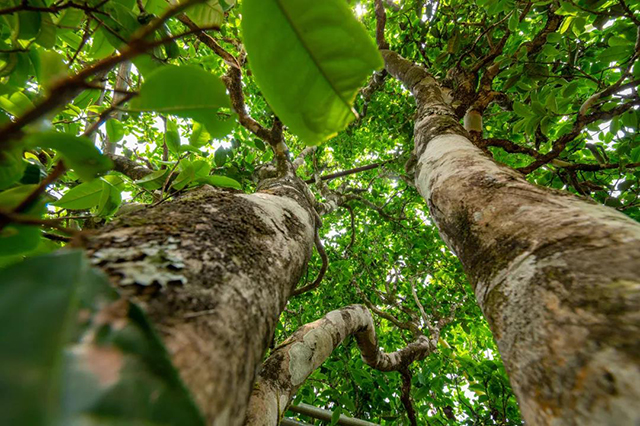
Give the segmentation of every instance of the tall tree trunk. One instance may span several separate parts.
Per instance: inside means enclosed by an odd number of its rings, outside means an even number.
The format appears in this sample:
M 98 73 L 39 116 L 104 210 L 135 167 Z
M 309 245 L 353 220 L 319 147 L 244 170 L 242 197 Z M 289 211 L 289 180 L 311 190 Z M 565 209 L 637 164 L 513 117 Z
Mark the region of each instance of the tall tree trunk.
M 383 51 L 386 69 L 405 84 L 415 97 L 418 109 L 415 122 L 416 186 L 427 202 L 432 216 L 444 240 L 460 259 L 494 335 L 525 419 L 529 425 L 640 425 L 640 270 L 640 225 L 617 211 L 563 192 L 540 188 L 527 182 L 519 173 L 496 163 L 470 142 L 458 119 L 444 99 L 437 82 L 424 70 L 390 51 Z
M 125 295 L 139 303 L 156 325 L 182 377 L 208 420 L 208 424 L 229 426 L 241 424 L 258 367 L 272 338 L 275 326 L 289 296 L 305 270 L 314 245 L 315 216 L 298 180 L 276 180 L 259 192 L 251 195 L 205 187 L 191 191 L 178 199 L 122 217 L 91 238 L 88 244 L 93 261 L 109 274 Z

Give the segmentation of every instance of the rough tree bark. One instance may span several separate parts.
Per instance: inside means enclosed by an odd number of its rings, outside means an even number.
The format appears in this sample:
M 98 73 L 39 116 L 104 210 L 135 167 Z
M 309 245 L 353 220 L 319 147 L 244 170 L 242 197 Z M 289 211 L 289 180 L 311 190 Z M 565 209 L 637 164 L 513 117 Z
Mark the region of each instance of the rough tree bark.
M 205 187 L 191 191 L 173 201 L 160 204 L 119 218 L 88 241 L 88 249 L 94 263 L 102 267 L 127 297 L 141 305 L 159 330 L 181 376 L 207 418 L 208 424 L 229 426 L 241 424 L 258 367 L 271 340 L 279 316 L 306 267 L 314 245 L 315 215 L 299 180 L 289 177 L 269 181 L 256 193 L 248 194 Z
M 437 82 L 423 68 L 413 64 L 391 51 L 383 51 L 387 71 L 406 85 L 416 99 L 417 109 L 414 133 L 417 162 L 415 181 L 444 240 L 460 259 L 494 335 L 525 419 L 529 425 L 640 425 L 640 413 L 637 402 L 640 398 L 640 225 L 617 211 L 563 192 L 540 188 L 527 182 L 518 172 L 496 163 L 472 143 L 456 115 L 445 101 Z

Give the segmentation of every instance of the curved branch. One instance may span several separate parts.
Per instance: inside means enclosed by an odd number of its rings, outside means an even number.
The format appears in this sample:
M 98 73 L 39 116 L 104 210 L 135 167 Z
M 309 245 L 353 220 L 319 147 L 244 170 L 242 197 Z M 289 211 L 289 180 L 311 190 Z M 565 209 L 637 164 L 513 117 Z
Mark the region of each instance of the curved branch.
M 154 171 L 133 161 L 123 156 L 112 154 L 105 155 L 112 160 L 114 164 L 114 170 L 125 175 L 133 180 L 138 180 L 152 173 Z
M 328 358 L 335 348 L 351 335 L 355 337 L 364 362 L 373 368 L 382 371 L 401 371 L 414 361 L 422 360 L 436 349 L 437 340 L 431 340 L 422 334 L 416 340 L 400 350 L 390 353 L 382 352 L 378 345 L 373 319 L 369 310 L 362 305 L 351 305 L 329 313 L 319 320 L 302 326 L 290 337 L 273 351 L 270 356 L 264 363 L 253 390 L 248 409 L 248 415 L 245 426 L 275 426 L 286 410 L 291 400 L 304 381 Z
M 317 277 L 312 283 L 303 287 L 296 289 L 292 292 L 292 297 L 305 293 L 314 289 L 318 287 L 321 283 L 328 268 L 328 258 L 326 252 L 322 243 L 319 237 L 318 229 L 316 227 L 316 231 L 314 239 L 315 246 L 320 256 L 322 261 L 322 265 Z

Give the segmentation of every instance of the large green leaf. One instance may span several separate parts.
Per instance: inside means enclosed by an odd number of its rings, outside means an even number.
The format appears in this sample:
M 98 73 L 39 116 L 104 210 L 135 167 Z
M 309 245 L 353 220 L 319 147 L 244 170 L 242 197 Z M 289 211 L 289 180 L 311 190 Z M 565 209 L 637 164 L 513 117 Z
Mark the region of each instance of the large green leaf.
M 0 152 L 0 190 L 6 189 L 21 178 L 24 174 L 27 163 L 22 158 L 22 149 L 17 150 Z
M 145 189 L 150 190 L 154 190 L 162 188 L 165 182 L 170 171 L 169 169 L 162 169 L 153 172 L 139 180 L 135 181 L 136 184 Z
M 55 206 L 71 210 L 85 210 L 97 207 L 96 213 L 100 216 L 107 216 L 113 213 L 121 203 L 121 188 L 119 187 L 123 182 L 121 178 L 112 175 L 107 176 L 83 183 L 73 188 L 66 193 L 57 201 L 51 204 Z
M 30 148 L 48 148 L 56 150 L 63 158 L 67 166 L 75 171 L 82 180 L 89 180 L 111 169 L 113 165 L 110 159 L 102 155 L 92 142 L 87 138 L 73 136 L 69 134 L 54 132 L 45 132 L 31 135 L 27 140 L 27 146 Z
M 124 126 L 118 119 L 112 119 L 107 121 L 106 125 L 105 125 L 108 138 L 111 143 L 115 143 L 120 141 L 124 136 Z
M 69 425 L 89 424 L 112 425 L 204 425 L 203 421 L 172 365 L 165 350 L 139 308 L 119 298 L 103 275 L 93 270 L 79 251 L 66 251 L 30 259 L 3 271 L 3 281 L 0 285 L 0 407 L 4 423 L 14 425 Z
M 218 109 L 222 107 L 230 108 L 230 102 L 224 85 L 218 77 L 196 66 L 165 66 L 151 73 L 141 87 L 140 96 L 132 101 L 131 108 L 135 110 L 152 111 L 174 115 L 184 118 L 191 118 L 204 124 L 207 128 L 215 129 L 219 127 Z
M 242 187 L 240 183 L 233 179 L 225 176 L 215 175 L 212 175 L 204 177 L 199 178 L 195 181 L 201 184 L 208 184 L 214 186 L 229 188 L 237 189 L 242 191 Z
M 0 229 L 0 256 L 7 256 L 20 254 L 28 252 L 36 248 L 41 240 L 41 234 L 40 230 L 37 226 L 17 224 L 10 224 Z M 0 192 L 0 209 L 7 211 L 13 210 L 34 191 L 37 185 L 23 185 Z M 39 201 L 22 213 L 35 219 L 41 218 L 45 210 L 45 202 Z
M 344 0 L 311 1 L 307 0 L 244 0 L 243 5 L 243 16 L 242 27 L 251 69 L 258 84 L 269 104 L 287 126 L 308 144 L 317 144 L 333 136 L 355 118 L 355 112 L 352 107 L 357 92 L 373 71 L 382 68 L 383 61 L 376 47 L 364 28 L 355 18 Z
M 83 183 L 71 189 L 67 192 L 58 200 L 52 204 L 55 206 L 71 210 L 80 210 L 89 209 L 98 205 L 103 187 L 100 179 L 96 179 L 91 181 Z
M 186 14 L 191 20 L 201 28 L 220 27 L 224 19 L 224 11 L 218 0 L 208 0 L 208 1 L 194 5 L 187 9 Z

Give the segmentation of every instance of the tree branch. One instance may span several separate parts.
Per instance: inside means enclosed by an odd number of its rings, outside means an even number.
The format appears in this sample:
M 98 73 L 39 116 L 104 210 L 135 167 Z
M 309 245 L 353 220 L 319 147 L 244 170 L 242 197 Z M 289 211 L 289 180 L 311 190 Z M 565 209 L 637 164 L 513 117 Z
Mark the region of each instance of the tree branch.
M 274 349 L 269 357 L 264 363 L 253 390 L 249 405 L 246 426 L 269 425 L 275 426 L 286 410 L 292 398 L 310 374 L 322 364 L 339 344 L 348 336 L 354 335 L 364 362 L 373 368 L 382 371 L 399 371 L 415 361 L 423 359 L 436 349 L 437 340 L 433 341 L 423 335 L 402 349 L 391 353 L 382 352 L 378 346 L 373 319 L 369 310 L 361 305 L 352 305 L 331 312 L 319 320 L 302 326 L 280 345 Z

